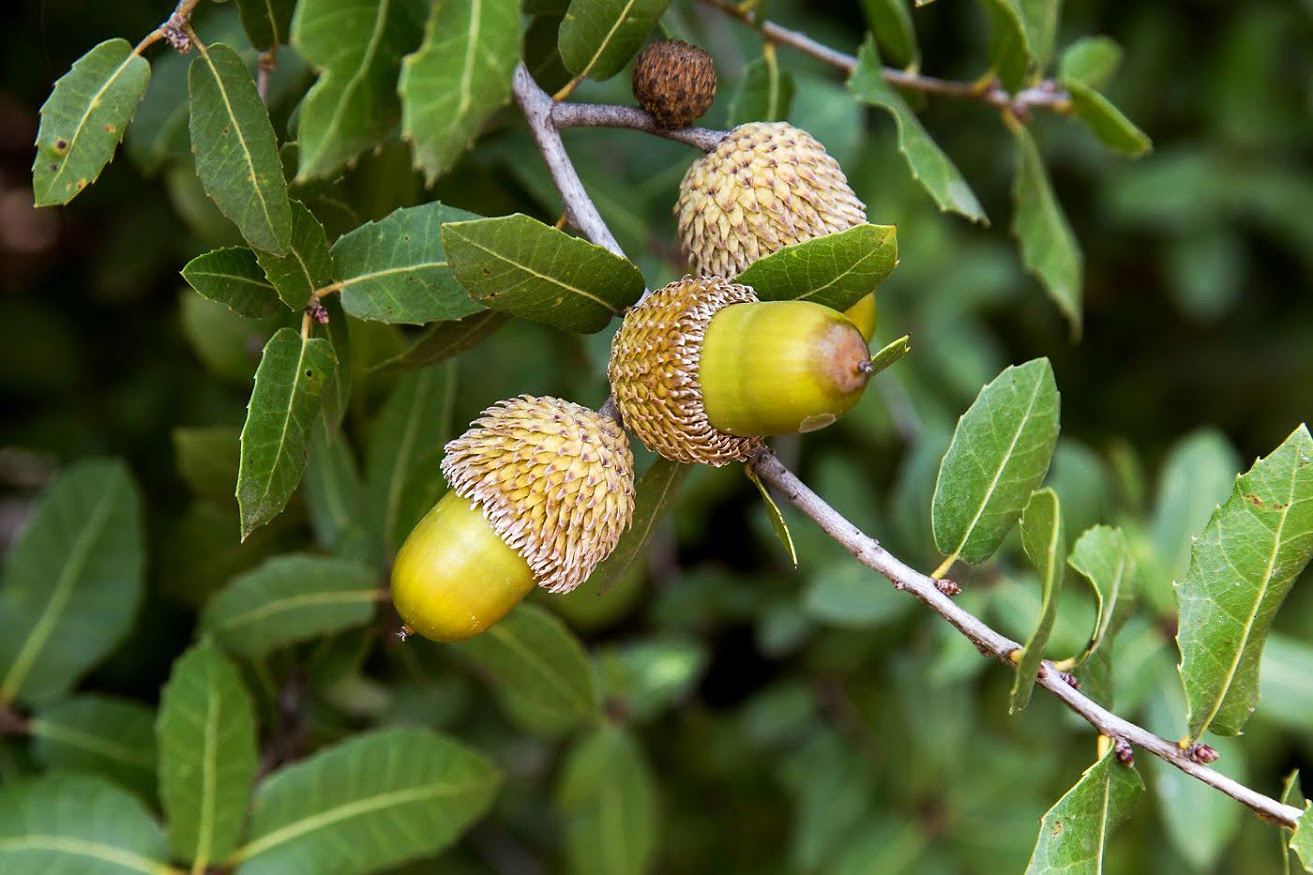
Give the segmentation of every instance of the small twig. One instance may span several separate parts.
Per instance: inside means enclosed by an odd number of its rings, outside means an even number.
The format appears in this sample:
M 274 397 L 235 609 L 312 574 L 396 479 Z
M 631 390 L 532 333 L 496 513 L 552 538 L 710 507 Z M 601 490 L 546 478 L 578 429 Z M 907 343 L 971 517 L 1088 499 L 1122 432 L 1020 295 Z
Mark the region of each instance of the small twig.
M 771 485 L 860 561 L 889 579 L 897 589 L 909 591 L 962 633 L 982 651 L 1010 665 L 1009 655 L 1022 646 L 1002 635 L 941 593 L 932 579 L 905 565 L 818 497 L 767 450 L 760 451 L 749 463 L 763 481 Z M 1036 681 L 1102 733 L 1144 749 L 1255 811 L 1261 818 L 1292 828 L 1302 813 L 1298 808 L 1278 802 L 1192 759 L 1189 752 L 1103 708 L 1067 683 L 1048 660 Z
M 268 50 L 260 53 L 258 70 L 256 83 L 259 96 L 262 103 L 268 104 L 269 83 L 277 64 L 278 47 L 276 44 Z
M 180 0 L 172 14 L 134 48 L 133 54 L 140 55 L 150 46 L 162 39 L 168 41 L 173 48 L 181 54 L 186 54 L 190 48 L 190 38 L 194 36 L 190 31 L 190 21 L 195 9 L 201 0 Z
M 725 137 L 726 132 L 701 128 L 663 129 L 658 127 L 649 114 L 635 107 L 616 105 L 569 103 L 556 103 L 551 112 L 551 122 L 559 129 L 569 127 L 604 127 L 631 128 L 664 137 L 709 152 Z
M 882 67 L 882 74 L 885 81 L 898 87 L 928 94 L 976 100 L 1006 110 L 1023 119 L 1028 117 L 1030 108 L 1042 108 L 1061 113 L 1070 112 L 1070 95 L 1055 82 L 1047 80 L 1013 94 L 994 81 L 966 83 L 941 79 L 890 67 Z M 805 34 L 785 28 L 769 21 L 758 21 L 755 15 L 726 0 L 700 0 L 706 5 L 716 8 L 756 29 L 769 41 L 788 46 L 832 66 L 848 75 L 852 74 L 859 62 L 856 57 L 825 46 Z

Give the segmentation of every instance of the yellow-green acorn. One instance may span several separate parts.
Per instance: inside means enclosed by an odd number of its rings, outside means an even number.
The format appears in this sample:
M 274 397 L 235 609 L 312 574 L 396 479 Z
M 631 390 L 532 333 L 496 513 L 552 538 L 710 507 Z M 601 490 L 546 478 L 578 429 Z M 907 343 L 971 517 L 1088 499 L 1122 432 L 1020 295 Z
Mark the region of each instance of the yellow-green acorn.
M 506 615 L 536 584 L 552 592 L 567 592 L 577 587 L 612 550 L 631 520 L 634 506 L 633 460 L 625 434 L 614 420 L 577 404 L 554 398 L 524 396 L 500 402 L 484 411 L 464 434 L 446 444 L 441 469 L 451 489 L 411 531 L 396 557 L 392 571 L 392 599 L 408 630 L 436 641 L 456 641 L 476 635 Z
M 713 102 L 718 84 L 711 56 L 701 49 L 679 40 L 656 40 L 640 54 L 635 63 L 632 81 L 633 93 L 640 106 L 652 116 L 658 127 L 668 129 L 686 127 L 706 112 Z
M 833 422 L 859 399 L 872 371 L 866 343 L 859 330 L 841 312 L 807 301 L 760 302 L 752 288 L 718 277 L 686 277 L 655 291 L 628 312 L 613 340 L 608 373 L 614 397 L 626 425 L 649 449 L 673 460 L 721 465 L 746 459 L 761 446 L 762 436 L 815 430 Z

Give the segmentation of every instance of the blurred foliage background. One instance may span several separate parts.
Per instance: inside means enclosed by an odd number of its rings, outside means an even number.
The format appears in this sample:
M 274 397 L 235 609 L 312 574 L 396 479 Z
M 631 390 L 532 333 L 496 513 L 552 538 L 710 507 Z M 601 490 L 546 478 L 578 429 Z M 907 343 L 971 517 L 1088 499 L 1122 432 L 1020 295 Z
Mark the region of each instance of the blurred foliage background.
M 984 228 L 938 213 L 898 158 L 889 117 L 855 105 L 833 71 L 784 47 L 778 57 L 798 86 L 790 121 L 813 132 L 842 164 L 873 222 L 898 224 L 901 265 L 880 292 L 878 344 L 910 332 L 914 353 L 885 375 L 840 427 L 778 444 L 779 454 L 832 503 L 915 568 L 935 566 L 928 507 L 937 464 L 957 416 L 1003 366 L 1043 355 L 1052 359 L 1063 400 L 1062 437 L 1050 481 L 1059 489 L 1072 534 L 1099 520 L 1123 524 L 1136 540 L 1147 613 L 1119 638 L 1117 711 L 1173 738 L 1183 730 L 1169 585 L 1195 532 L 1240 472 L 1313 412 L 1313 2 L 1142 2 L 1066 3 L 1058 44 L 1106 33 L 1126 49 L 1108 96 L 1154 140 L 1154 152 L 1135 162 L 1108 153 L 1077 123 L 1039 112 L 1032 126 L 1084 255 L 1085 328 L 1078 342 L 1019 259 L 1009 232 L 1013 149 L 994 109 L 940 97 L 918 102 L 926 126 L 962 169 L 993 223 Z M 738 470 L 696 470 L 641 567 L 613 589 L 539 600 L 575 626 L 601 659 L 614 714 L 639 727 L 658 782 L 662 821 L 658 872 L 998 872 L 1024 869 L 1040 816 L 1094 759 L 1094 733 L 1044 695 L 1016 718 L 1005 713 L 1010 673 L 987 663 L 943 623 L 882 584 L 788 508 L 801 565 L 792 571 L 751 488 Z M 167 3 L 22 1 L 0 14 L 0 490 L 0 536 L 10 542 L 34 493 L 62 463 L 92 455 L 126 457 L 145 490 L 152 555 L 151 593 L 133 639 L 83 687 L 153 702 L 207 594 L 263 557 L 310 543 L 304 512 L 296 506 L 241 545 L 232 488 L 237 452 L 180 475 L 173 430 L 182 426 L 240 426 L 259 349 L 274 326 L 248 322 L 186 290 L 177 271 L 191 256 L 237 239 L 202 193 L 187 154 L 185 119 L 168 109 L 184 92 L 183 59 L 163 56 L 127 144 L 97 184 L 66 209 L 33 211 L 30 169 L 40 103 L 76 57 L 111 35 L 139 40 L 168 13 Z M 492 753 L 510 774 L 493 819 L 445 857 L 453 871 L 553 871 L 561 843 L 550 804 L 560 740 L 526 734 L 500 715 L 480 681 L 440 647 L 389 642 L 390 614 L 370 632 L 279 655 L 271 678 L 302 677 L 311 738 L 332 740 L 372 723 L 416 720 L 445 729 Z M 472 154 L 428 192 L 400 143 L 364 158 L 343 183 L 341 229 L 432 197 L 489 216 L 522 210 L 552 222 L 560 207 L 529 136 L 510 107 Z M 1224 798 L 1140 757 L 1151 791 L 1113 842 L 1108 872 L 1275 872 L 1276 833 Z M 671 209 L 692 149 L 632 130 L 569 130 L 565 141 L 602 213 L 653 288 L 681 274 Z M 516 322 L 458 360 L 454 429 L 496 399 L 526 392 L 601 404 L 609 332 L 583 339 Z M 1264 669 L 1265 700 L 1245 737 L 1223 745 L 1220 767 L 1272 796 L 1291 767 L 1313 761 L 1313 661 L 1313 591 L 1307 575 L 1278 619 L 1283 675 Z M 942 0 L 913 13 L 924 73 L 969 82 L 985 71 L 986 22 L 978 2 Z M 709 8 L 676 2 L 670 20 L 716 58 L 722 88 L 705 126 L 722 127 L 740 70 L 761 53 L 755 33 Z M 1027 627 L 1039 600 L 1016 549 L 964 579 L 966 605 L 1014 636 Z M 356 379 L 348 430 L 362 437 L 397 374 L 366 369 L 403 347 L 398 328 L 353 323 Z M 771 0 L 769 18 L 852 52 L 868 27 L 861 4 Z M 1076 653 L 1089 630 L 1090 607 L 1070 584 L 1053 652 Z M 310 73 L 284 50 L 271 99 L 280 131 Z M 197 24 L 203 37 L 241 41 L 232 7 L 206 4 Z M 581 88 L 578 99 L 631 103 L 625 76 Z M 29 768 L 21 744 L 0 741 L 0 780 Z M 640 669 L 666 678 L 651 702 L 624 694 Z

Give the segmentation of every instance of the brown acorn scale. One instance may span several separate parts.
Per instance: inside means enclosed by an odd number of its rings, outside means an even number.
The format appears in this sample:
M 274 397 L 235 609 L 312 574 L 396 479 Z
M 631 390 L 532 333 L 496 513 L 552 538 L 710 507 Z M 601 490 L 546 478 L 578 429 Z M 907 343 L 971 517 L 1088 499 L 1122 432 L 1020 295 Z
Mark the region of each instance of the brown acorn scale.
M 635 64 L 632 83 L 633 93 L 640 106 L 652 116 L 658 127 L 665 129 L 684 128 L 703 115 L 711 105 L 716 93 L 717 81 L 712 58 L 701 49 L 679 40 L 659 40 L 650 44 L 640 55 Z
M 667 458 L 685 462 L 699 462 L 718 466 L 746 459 L 762 445 L 761 437 L 731 435 L 718 430 L 707 420 L 699 380 L 700 356 L 707 326 L 718 311 L 733 304 L 758 301 L 752 288 L 716 277 L 684 278 L 652 292 L 641 304 L 630 311 L 613 339 L 608 375 L 616 402 L 627 428 L 651 450 Z
M 865 206 L 854 194 L 837 162 L 812 135 L 785 122 L 753 122 L 732 129 L 713 150 L 693 164 L 683 178 L 675 211 L 682 250 L 693 274 L 733 277 L 753 262 L 786 246 L 865 223 Z

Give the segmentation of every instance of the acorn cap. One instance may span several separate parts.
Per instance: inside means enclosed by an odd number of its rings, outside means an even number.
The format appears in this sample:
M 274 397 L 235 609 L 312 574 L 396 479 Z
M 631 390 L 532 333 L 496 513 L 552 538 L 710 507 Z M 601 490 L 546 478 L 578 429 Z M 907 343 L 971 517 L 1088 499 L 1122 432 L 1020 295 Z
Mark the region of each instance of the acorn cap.
M 713 102 L 718 83 L 711 57 L 701 49 L 679 40 L 657 40 L 650 44 L 639 56 L 635 63 L 632 84 L 633 93 L 640 106 L 652 116 L 659 128 L 670 129 L 686 127 L 706 112 Z
M 676 208 L 681 248 L 693 274 L 733 277 L 757 259 L 792 244 L 865 223 L 865 205 L 857 198 L 838 164 L 810 134 L 785 122 L 752 122 L 732 129 L 713 150 L 694 163 L 684 175 Z
M 625 433 L 615 421 L 583 406 L 555 398 L 523 396 L 499 402 L 482 413 L 465 433 L 448 443 L 440 466 L 452 490 L 478 507 L 502 540 L 526 560 L 538 585 L 553 592 L 568 592 L 587 579 L 597 564 L 611 552 L 631 520 L 634 506 L 633 460 Z
M 702 346 L 708 324 L 718 311 L 727 306 L 759 300 L 751 288 L 719 277 L 685 277 L 655 291 L 629 312 L 613 340 L 608 372 L 613 394 L 627 428 L 655 453 L 679 461 L 721 465 L 746 459 L 763 444 L 759 437 L 730 435 L 717 430 L 707 419 L 699 379 Z

